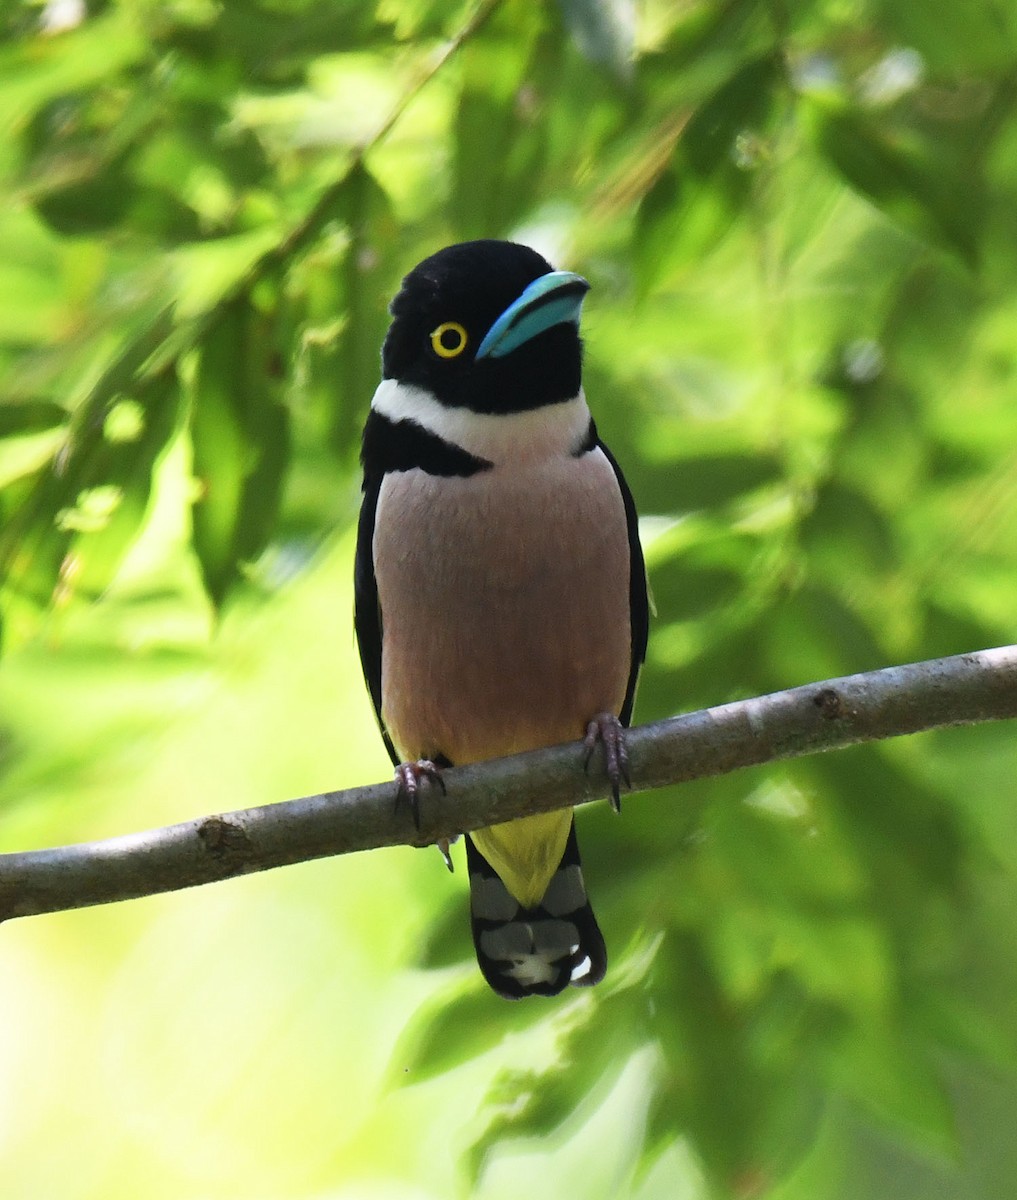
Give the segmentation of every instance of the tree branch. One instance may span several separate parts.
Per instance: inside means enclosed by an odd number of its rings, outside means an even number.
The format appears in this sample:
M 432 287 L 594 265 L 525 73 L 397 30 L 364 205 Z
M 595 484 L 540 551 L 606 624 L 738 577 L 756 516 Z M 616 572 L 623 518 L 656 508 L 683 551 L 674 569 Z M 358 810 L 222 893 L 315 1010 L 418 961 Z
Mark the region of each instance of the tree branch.
M 180 889 L 302 861 L 395 844 L 427 845 L 440 838 L 521 816 L 605 798 L 610 788 L 595 766 L 583 773 L 581 744 L 572 743 L 445 771 L 446 797 L 432 788 L 423 795 L 420 831 L 415 829 L 406 807 L 395 807 L 393 782 L 318 795 L 197 819 L 150 831 L 65 847 L 0 855 L 0 920 L 113 902 Z M 644 791 L 694 779 L 725 774 L 743 767 L 949 726 L 1017 717 L 1017 645 L 844 677 L 706 709 L 628 731 L 633 791 Z

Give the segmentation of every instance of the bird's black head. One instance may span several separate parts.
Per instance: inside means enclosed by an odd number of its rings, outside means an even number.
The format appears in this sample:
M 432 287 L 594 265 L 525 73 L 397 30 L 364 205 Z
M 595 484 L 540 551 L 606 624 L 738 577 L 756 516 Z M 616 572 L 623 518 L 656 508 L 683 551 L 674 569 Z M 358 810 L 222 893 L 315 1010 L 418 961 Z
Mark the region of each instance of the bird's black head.
M 524 245 L 494 240 L 481 240 L 449 246 L 421 262 L 407 275 L 390 309 L 393 319 L 382 350 L 383 377 L 425 389 L 446 406 L 486 413 L 508 413 L 529 410 L 571 399 L 579 392 L 581 380 L 581 343 L 578 331 L 579 309 L 588 284 L 578 276 L 554 270 L 542 256 Z

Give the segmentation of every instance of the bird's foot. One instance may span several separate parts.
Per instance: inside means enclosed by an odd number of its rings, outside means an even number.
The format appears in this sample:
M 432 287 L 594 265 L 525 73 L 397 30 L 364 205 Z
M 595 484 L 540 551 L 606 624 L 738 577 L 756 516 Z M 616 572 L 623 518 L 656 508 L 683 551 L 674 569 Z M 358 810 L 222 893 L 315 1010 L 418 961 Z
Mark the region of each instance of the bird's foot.
M 596 714 L 588 723 L 583 744 L 586 751 L 583 768 L 588 771 L 592 756 L 598 742 L 603 746 L 606 773 L 611 786 L 611 805 L 615 812 L 620 812 L 620 790 L 622 782 L 631 789 L 628 752 L 626 744 L 626 732 L 617 716 L 609 712 Z
M 395 778 L 397 785 L 395 804 L 397 809 L 403 803 L 408 803 L 416 830 L 420 829 L 419 794 L 421 780 L 440 787 L 442 794 L 446 793 L 445 784 L 439 767 L 431 760 L 421 759 L 414 762 L 406 762 L 399 764 L 395 771 Z

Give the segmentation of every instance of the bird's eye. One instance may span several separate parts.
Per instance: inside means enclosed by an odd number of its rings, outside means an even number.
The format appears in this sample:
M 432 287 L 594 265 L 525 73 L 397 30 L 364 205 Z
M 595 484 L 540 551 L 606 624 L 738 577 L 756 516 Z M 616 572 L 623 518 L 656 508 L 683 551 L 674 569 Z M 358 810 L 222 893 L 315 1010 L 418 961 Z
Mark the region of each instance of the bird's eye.
M 468 337 L 466 329 L 460 324 L 456 322 L 443 322 L 430 335 L 431 344 L 434 351 L 441 358 L 450 359 L 459 356 L 465 349 L 468 343 Z

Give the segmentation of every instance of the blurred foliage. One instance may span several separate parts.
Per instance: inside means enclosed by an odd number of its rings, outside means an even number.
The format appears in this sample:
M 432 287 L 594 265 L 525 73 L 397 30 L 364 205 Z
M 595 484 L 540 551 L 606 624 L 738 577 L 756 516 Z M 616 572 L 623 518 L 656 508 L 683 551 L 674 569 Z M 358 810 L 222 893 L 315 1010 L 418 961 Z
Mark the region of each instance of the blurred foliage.
M 1017 9 L 1002 0 L 912 5 L 895 0 L 491 0 L 450 5 L 431 0 L 22 1 L 0 11 L 0 761 L 5 849 L 84 837 L 376 778 L 386 770 L 350 647 L 349 528 L 357 507 L 356 437 L 376 381 L 388 300 L 406 269 L 443 243 L 481 235 L 523 239 L 589 279 L 586 384 L 602 433 L 624 466 L 640 507 L 657 615 L 636 717 L 642 720 L 830 676 L 1017 640 Z M 486 992 L 472 963 L 461 878 L 451 891 L 427 856 L 390 851 L 92 914 L 70 914 L 4 929 L 0 1107 L 6 1196 L 449 1196 L 457 1177 L 475 1197 L 560 1195 L 786 1200 L 1010 1200 L 1017 1168 L 1010 1117 L 1017 1097 L 1017 761 L 1010 726 L 929 735 L 695 784 L 581 816 L 588 881 L 614 960 L 594 993 L 513 1007 Z

